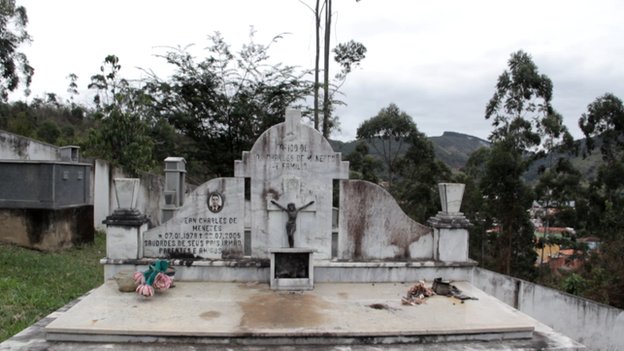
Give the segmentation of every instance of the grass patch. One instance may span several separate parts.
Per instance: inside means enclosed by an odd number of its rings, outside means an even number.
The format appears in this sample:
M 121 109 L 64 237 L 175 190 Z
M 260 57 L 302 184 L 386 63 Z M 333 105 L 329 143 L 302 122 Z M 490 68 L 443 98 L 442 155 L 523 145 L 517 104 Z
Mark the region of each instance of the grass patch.
M 57 253 L 46 253 L 28 249 L 0 242 L 0 343 L 92 289 L 102 284 L 104 267 L 98 261 L 105 256 L 106 246 L 105 232 L 96 232 L 94 244 L 81 245 L 73 249 Z

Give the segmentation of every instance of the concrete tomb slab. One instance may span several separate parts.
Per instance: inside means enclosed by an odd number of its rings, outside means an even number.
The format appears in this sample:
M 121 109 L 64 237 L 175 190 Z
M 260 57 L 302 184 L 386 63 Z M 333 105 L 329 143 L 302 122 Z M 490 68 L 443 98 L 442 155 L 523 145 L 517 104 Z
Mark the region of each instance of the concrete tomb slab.
M 365 284 L 331 283 L 316 284 L 315 290 L 296 294 L 271 291 L 265 284 L 217 283 L 177 283 L 175 288 L 158 292 L 153 298 L 147 299 L 136 294 L 119 292 L 114 282 L 110 281 L 95 290 L 71 309 L 46 327 L 48 340 L 112 342 L 182 342 L 186 343 L 271 345 L 278 344 L 347 344 L 400 342 L 478 340 L 498 340 L 520 338 L 531 338 L 537 322 L 479 290 L 467 282 L 452 282 L 465 294 L 479 299 L 462 302 L 455 298 L 440 296 L 429 297 L 424 304 L 416 306 L 401 305 L 401 297 L 405 295 L 412 284 Z M 374 306 L 387 306 L 380 310 Z

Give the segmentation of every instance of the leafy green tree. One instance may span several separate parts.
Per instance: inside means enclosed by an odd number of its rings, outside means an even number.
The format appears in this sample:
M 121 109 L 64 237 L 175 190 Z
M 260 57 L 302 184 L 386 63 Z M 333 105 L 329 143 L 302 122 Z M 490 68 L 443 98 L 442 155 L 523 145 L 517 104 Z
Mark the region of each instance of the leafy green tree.
M 409 146 L 404 156 L 400 159 L 399 168 L 402 178 L 396 182 L 393 190 L 406 213 L 419 222 L 423 223 L 428 219 L 439 211 L 441 207 L 439 196 L 438 184 L 442 182 L 449 182 L 452 178 L 452 173 L 450 168 L 440 159 L 436 159 L 433 142 L 427 139 L 426 135 L 416 130 L 406 137 Z
M 169 79 L 162 79 L 151 73 L 144 86 L 154 102 L 149 114 L 154 121 L 164 119 L 193 142 L 184 153 L 195 166 L 193 172 L 203 179 L 219 176 L 232 176 L 234 160 L 240 159 L 242 151 L 250 149 L 257 138 L 269 127 L 283 121 L 285 109 L 303 100 L 311 90 L 310 82 L 304 79 L 306 73 L 292 66 L 270 65 L 268 50 L 282 36 L 276 36 L 267 46 L 254 43 L 252 29 L 249 42 L 237 53 L 233 52 L 219 33 L 209 37 L 213 44 L 208 48 L 209 56 L 199 61 L 188 52 L 188 47 L 174 49 L 161 56 L 176 68 L 173 74 Z
M 388 175 L 388 184 L 391 189 L 394 176 L 398 171 L 398 167 L 400 163 L 401 155 L 409 146 L 410 141 L 418 140 L 420 138 L 412 135 L 419 133 L 411 117 L 405 112 L 400 110 L 396 104 L 392 103 L 387 107 L 381 109 L 377 115 L 363 122 L 357 129 L 357 139 L 362 140 L 366 140 L 377 152 L 386 166 Z
M 604 163 L 599 166 L 597 177 L 591 181 L 587 190 L 588 205 L 589 209 L 587 218 L 586 231 L 591 234 L 600 237 L 603 242 L 600 248 L 601 254 L 595 261 L 591 275 L 592 279 L 587 291 L 594 298 L 598 297 L 619 308 L 624 308 L 624 260 L 621 253 L 624 248 L 624 185 L 622 181 L 624 174 L 624 106 L 621 99 L 612 94 L 605 94 L 589 104 L 587 113 L 583 114 L 578 123 L 586 137 L 586 144 L 585 155 L 594 151 L 600 142 L 600 151 Z M 601 281 L 595 273 L 602 269 L 611 277 L 609 290 L 601 289 Z
M 605 195 L 606 199 L 613 202 L 617 198 L 621 198 L 624 185 L 621 181 L 621 178 L 624 173 L 623 156 L 624 146 L 624 105 L 621 99 L 612 94 L 608 93 L 596 99 L 596 100 L 588 106 L 588 113 L 583 114 L 579 121 L 579 126 L 584 133 L 586 138 L 586 146 L 585 155 L 592 152 L 595 149 L 598 139 L 601 141 L 600 152 L 605 163 L 600 166 L 598 172 L 598 180 L 604 188 Z
M 141 119 L 141 113 L 149 100 L 138 90 L 130 87 L 129 83 L 124 79 L 119 77 L 120 64 L 118 58 L 113 55 L 108 55 L 100 69 L 102 73 L 91 77 L 89 88 L 97 91 L 94 101 L 98 109 L 100 121 L 98 129 L 89 129 L 87 139 L 83 145 L 85 154 L 103 158 L 111 161 L 113 165 L 120 165 L 132 176 L 138 176 L 138 172 L 150 170 L 153 166 L 152 153 L 153 142 L 147 135 L 147 123 Z
M 581 174 L 572 164 L 567 158 L 560 157 L 555 165 L 543 171 L 535 188 L 536 197 L 541 201 L 543 212 L 540 216 L 544 225 L 544 235 L 538 240 L 537 247 L 543 248 L 547 245 L 556 245 L 579 249 L 586 251 L 586 247 L 577 247 L 574 237 L 565 236 L 560 238 L 558 237 L 549 237 L 548 233 L 553 223 L 559 224 L 558 226 L 568 227 L 574 225 L 571 223 L 565 223 L 561 219 L 567 217 L 561 215 L 562 212 L 572 212 L 573 208 L 570 206 L 570 202 L 579 199 L 582 192 L 580 185 Z M 544 251 L 543 249 L 540 258 L 540 277 L 542 274 L 542 267 L 544 260 Z M 559 214 L 556 218 L 555 214 Z
M 77 74 L 71 73 L 65 78 L 70 79 L 70 83 L 68 87 L 67 91 L 70 95 L 70 99 L 72 107 L 75 107 L 74 98 L 75 96 L 79 95 L 77 82 L 78 78 Z
M 350 179 L 359 179 L 369 181 L 376 184 L 380 181 L 376 173 L 383 170 L 383 163 L 378 159 L 369 154 L 369 149 L 368 144 L 364 141 L 359 141 L 355 149 L 344 157 L 344 160 L 350 162 Z
M 488 217 L 484 210 L 484 197 L 480 187 L 480 183 L 485 174 L 485 168 L 490 152 L 490 147 L 482 147 L 472 152 L 466 163 L 454 177 L 454 182 L 465 184 L 465 189 L 462 204 L 462 211 L 467 218 L 473 223 L 474 227 L 470 229 L 469 243 L 470 247 L 469 253 L 472 258 L 479 262 L 482 267 L 494 268 L 492 256 L 491 242 L 488 237 L 487 230 L 492 227 L 492 217 Z
M 107 114 L 100 122 L 98 130 L 90 129 L 88 134 L 88 138 L 85 144 L 86 154 L 106 159 L 111 161 L 113 165 L 121 165 L 131 176 L 136 177 L 139 171 L 149 171 L 153 165 L 151 151 L 153 143 L 146 135 L 147 124 L 139 119 L 139 114 L 124 113 L 118 109 L 114 109 Z
M 531 206 L 534 196 L 533 192 L 523 181 L 521 177 L 535 160 L 546 155 L 541 150 L 549 145 L 548 140 L 553 146 L 566 136 L 566 130 L 562 126 L 562 118 L 551 105 L 553 85 L 551 80 L 545 75 L 540 74 L 530 55 L 522 51 L 512 53 L 508 62 L 509 70 L 505 70 L 498 78 L 495 93 L 486 106 L 485 118 L 493 120 L 494 129 L 489 138 L 492 143 L 492 148 L 480 186 L 486 199 L 487 214 L 499 222 L 497 246 L 496 250 L 499 272 L 532 279 L 536 276 L 533 266 L 537 255 L 533 249 L 534 230 L 527 211 Z
M 531 207 L 534 195 L 530 187 L 525 184 L 521 177 L 526 170 L 526 163 L 521 154 L 514 151 L 514 147 L 502 142 L 492 144 L 489 157 L 486 163 L 485 173 L 479 184 L 485 198 L 484 211 L 490 218 L 491 223 L 497 222 L 494 256 L 497 262 L 496 270 L 502 273 L 521 277 L 533 280 L 535 271 L 532 267 L 535 262 L 537 255 L 533 249 L 534 229 L 527 210 Z
M 8 122 L 8 131 L 13 133 L 27 137 L 36 137 L 36 130 L 37 128 L 36 123 L 36 119 L 33 115 L 28 114 L 24 111 L 17 112 L 17 118 L 13 119 Z
M 564 281 L 563 287 L 566 292 L 575 295 L 580 295 L 585 288 L 587 284 L 586 280 L 578 274 L 574 273 Z
M 21 83 L 25 88 L 25 95 L 30 95 L 29 87 L 31 83 L 34 72 L 34 68 L 30 65 L 26 55 L 17 49 L 21 44 L 30 43 L 32 39 L 26 30 L 28 19 L 26 9 L 22 6 L 16 6 L 15 0 L 0 0 L 0 100 L 7 101 L 9 93 L 15 91 Z
M 40 124 L 37 130 L 37 138 L 51 144 L 55 144 L 57 139 L 61 136 L 61 131 L 57 124 L 52 120 L 48 119 L 44 121 L 44 122 Z
M 341 65 L 341 71 L 334 77 L 340 81 L 344 81 L 349 73 L 351 73 L 353 68 L 358 67 L 363 59 L 366 57 L 367 48 L 361 43 L 350 40 L 349 42 L 337 44 L 339 45 L 331 51 L 335 53 L 334 60 Z

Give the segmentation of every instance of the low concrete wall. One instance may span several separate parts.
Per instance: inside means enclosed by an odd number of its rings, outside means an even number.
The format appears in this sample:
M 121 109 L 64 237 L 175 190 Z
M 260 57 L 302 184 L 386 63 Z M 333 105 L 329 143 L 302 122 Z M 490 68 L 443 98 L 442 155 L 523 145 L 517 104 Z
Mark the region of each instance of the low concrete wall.
M 93 242 L 94 238 L 93 217 L 93 205 L 88 205 L 57 209 L 0 208 L 0 240 L 22 246 L 45 251 L 55 251 L 69 248 L 78 243 Z
M 112 185 L 110 179 L 110 163 L 106 161 L 98 159 L 92 159 L 93 167 L 92 166 L 93 191 L 94 217 L 94 227 L 98 230 L 105 230 L 107 226 L 102 223 L 110 213 L 110 190 Z
M 59 148 L 56 146 L 38 141 L 18 135 L 4 131 L 0 131 L 0 159 L 5 160 L 42 160 L 51 161 L 60 160 L 61 157 Z
M 624 350 L 624 311 L 619 309 L 512 277 L 475 267 L 473 270 L 471 283 L 478 288 L 535 319 L 585 345 L 591 350 L 607 350 L 611 351 Z

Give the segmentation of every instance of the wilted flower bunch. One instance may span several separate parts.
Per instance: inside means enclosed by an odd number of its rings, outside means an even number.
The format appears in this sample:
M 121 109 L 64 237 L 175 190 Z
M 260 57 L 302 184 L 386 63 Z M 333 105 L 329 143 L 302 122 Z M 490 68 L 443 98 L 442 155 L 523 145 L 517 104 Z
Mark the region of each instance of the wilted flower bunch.
M 168 267 L 168 262 L 163 260 L 158 260 L 155 265 L 150 265 L 148 270 L 144 272 L 136 271 L 133 276 L 135 284 L 139 284 L 136 290 L 137 293 L 146 297 L 150 297 L 154 295 L 154 288 L 162 290 L 168 289 L 173 283 L 173 279 L 165 274 Z

